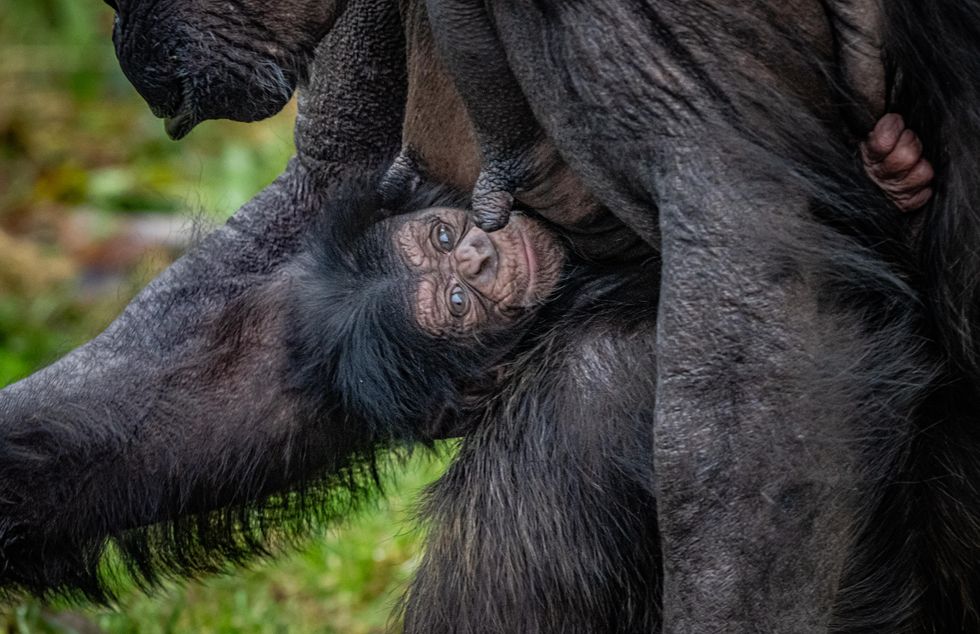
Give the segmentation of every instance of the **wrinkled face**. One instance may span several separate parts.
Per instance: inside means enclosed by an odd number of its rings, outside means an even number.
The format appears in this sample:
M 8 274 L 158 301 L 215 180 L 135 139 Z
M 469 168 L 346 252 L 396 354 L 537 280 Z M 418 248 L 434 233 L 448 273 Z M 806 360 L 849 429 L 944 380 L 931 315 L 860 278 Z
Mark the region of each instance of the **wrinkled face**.
M 417 280 L 414 292 L 415 316 L 422 329 L 437 336 L 474 334 L 490 329 L 500 329 L 528 315 L 548 297 L 557 286 L 566 254 L 556 237 L 537 221 L 522 215 L 515 215 L 504 229 L 488 234 L 471 223 L 465 210 L 442 207 L 428 209 L 389 220 L 401 224 L 394 232 L 394 246 Z
M 113 38 L 122 69 L 156 115 L 165 119 L 167 133 L 175 140 L 184 136 L 198 123 L 207 119 L 225 118 L 240 121 L 255 121 L 275 114 L 287 103 L 305 72 L 317 44 L 331 28 L 344 0 L 105 0 L 118 13 Z

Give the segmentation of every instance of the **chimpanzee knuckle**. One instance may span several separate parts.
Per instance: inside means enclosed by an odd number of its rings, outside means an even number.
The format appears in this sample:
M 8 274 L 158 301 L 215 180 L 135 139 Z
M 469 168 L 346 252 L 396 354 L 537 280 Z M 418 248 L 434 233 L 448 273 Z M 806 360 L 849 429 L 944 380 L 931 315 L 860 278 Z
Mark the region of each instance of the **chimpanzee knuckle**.
M 888 154 L 894 147 L 894 142 L 884 138 L 876 136 L 871 136 L 866 143 L 862 144 L 862 148 L 865 152 L 866 159 L 872 162 L 879 162 L 888 155 Z
M 933 194 L 932 188 L 925 188 L 913 194 L 910 194 L 901 201 L 895 203 L 904 211 L 915 211 L 925 206 L 929 201 Z
M 919 158 L 910 148 L 898 147 L 881 162 L 881 169 L 879 172 L 879 177 L 885 180 L 899 180 L 915 165 Z
M 921 158 L 913 169 L 902 179 L 903 186 L 907 189 L 918 189 L 932 181 L 934 177 L 934 170 L 930 162 Z
M 922 154 L 922 148 L 921 143 L 916 135 L 911 130 L 906 130 L 902 135 L 897 145 L 888 155 L 883 161 L 884 166 L 892 176 L 903 174 L 911 169 L 919 160 Z
M 902 142 L 906 143 L 915 150 L 917 155 L 921 155 L 923 151 L 923 145 L 921 140 L 915 132 L 909 129 L 904 132 L 903 135 Z
M 472 205 L 472 213 L 474 221 L 480 229 L 489 232 L 498 230 L 507 225 L 514 200 L 513 195 L 505 191 L 498 190 L 483 193 L 478 196 L 474 194 Z
M 871 179 L 875 181 L 878 186 L 883 188 L 888 185 L 891 175 L 888 169 L 881 163 L 866 163 L 865 166 L 866 172 Z

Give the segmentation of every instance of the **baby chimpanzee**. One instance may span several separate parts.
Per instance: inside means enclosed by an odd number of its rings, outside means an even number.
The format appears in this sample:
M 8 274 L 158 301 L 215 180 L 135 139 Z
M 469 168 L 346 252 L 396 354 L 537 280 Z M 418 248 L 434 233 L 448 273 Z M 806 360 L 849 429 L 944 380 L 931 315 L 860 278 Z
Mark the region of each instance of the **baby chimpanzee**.
M 437 425 L 462 406 L 466 396 L 492 380 L 494 368 L 521 345 L 542 307 L 567 300 L 598 274 L 573 258 L 559 236 L 529 215 L 516 214 L 509 226 L 490 235 L 477 228 L 467 216 L 467 201 L 451 189 L 424 184 L 395 209 L 383 209 L 372 182 L 364 182 L 333 198 L 321 216 L 321 225 L 294 269 L 295 282 L 290 308 L 290 334 L 295 384 L 323 391 L 322 402 L 336 404 L 361 419 L 362 424 L 399 428 Z

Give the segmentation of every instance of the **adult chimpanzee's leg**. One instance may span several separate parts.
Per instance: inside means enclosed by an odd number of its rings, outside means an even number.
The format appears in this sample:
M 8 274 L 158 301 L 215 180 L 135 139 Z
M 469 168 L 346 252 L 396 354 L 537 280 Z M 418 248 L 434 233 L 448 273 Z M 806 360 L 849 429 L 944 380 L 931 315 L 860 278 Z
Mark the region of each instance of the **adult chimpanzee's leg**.
M 484 423 L 465 436 L 456 462 L 430 493 L 426 509 L 431 522 L 427 551 L 405 602 L 405 631 L 410 634 L 487 634 L 505 632 L 564 634 L 655 632 L 659 629 L 661 567 L 655 503 L 653 465 L 649 459 L 653 428 L 656 334 L 652 306 L 604 315 L 601 310 L 567 317 L 525 361 L 512 368 L 502 395 L 495 400 Z M 623 325 L 624 312 L 638 323 Z
M 659 514 L 665 570 L 665 631 L 822 631 L 830 624 L 838 582 L 880 477 L 888 477 L 910 409 L 923 383 L 914 347 L 894 344 L 910 340 L 914 298 L 892 267 L 905 255 L 880 253 L 898 234 L 881 219 L 895 216 L 844 144 L 844 127 L 820 71 L 832 55 L 832 27 L 820 2 L 668 2 L 594 4 L 514 2 L 491 3 L 495 25 L 533 111 L 556 146 L 600 201 L 663 253 L 657 416 L 655 432 Z
M 777 184 L 750 187 L 745 171 L 721 158 L 724 148 L 712 149 L 712 139 L 699 138 L 688 144 L 678 139 L 671 155 L 671 168 L 662 175 L 663 278 L 660 320 L 658 401 L 655 450 L 666 575 L 664 610 L 669 632 L 750 631 L 822 632 L 828 630 L 841 574 L 866 509 L 864 496 L 870 495 L 861 440 L 872 433 L 861 407 L 874 391 L 860 360 L 880 353 L 883 364 L 895 364 L 889 350 L 877 351 L 858 315 L 821 299 L 824 274 L 830 274 L 836 263 L 791 253 L 790 243 L 812 244 L 821 238 L 809 225 L 806 195 Z M 895 445 L 882 444 L 882 454 L 893 454 Z
M 283 519 L 293 510 L 289 496 L 263 507 L 258 501 L 278 489 L 321 475 L 336 484 L 354 452 L 368 450 L 374 441 L 340 421 L 307 410 L 287 381 L 281 297 L 288 282 L 282 270 L 299 248 L 333 182 L 344 176 L 378 165 L 397 148 L 404 95 L 403 40 L 396 4 L 385 0 L 352 0 L 321 49 L 311 89 L 303 96 L 296 131 L 297 153 L 284 174 L 191 252 L 151 283 L 103 334 L 50 367 L 0 392 L 0 585 L 38 592 L 80 590 L 98 598 L 104 595 L 97 563 L 108 541 L 114 539 L 138 579 L 151 584 L 164 571 L 191 573 L 220 566 L 223 557 L 236 558 L 256 548 L 267 519 Z M 257 501 L 265 515 L 248 516 Z M 174 519 L 156 529 L 139 527 Z

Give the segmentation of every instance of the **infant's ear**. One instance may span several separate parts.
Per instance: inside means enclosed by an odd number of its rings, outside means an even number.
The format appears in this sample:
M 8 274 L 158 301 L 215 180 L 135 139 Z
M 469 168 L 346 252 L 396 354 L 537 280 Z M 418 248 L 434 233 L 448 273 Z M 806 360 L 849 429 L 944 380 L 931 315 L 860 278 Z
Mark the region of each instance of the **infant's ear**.
M 398 155 L 383 176 L 378 187 L 382 205 L 387 209 L 396 209 L 407 199 L 414 194 L 425 178 L 425 170 L 420 160 L 410 148 L 404 146 Z

